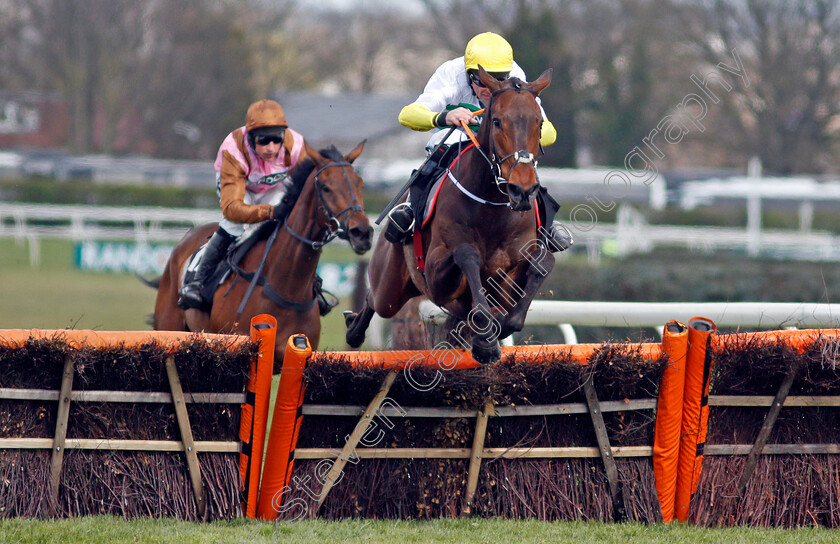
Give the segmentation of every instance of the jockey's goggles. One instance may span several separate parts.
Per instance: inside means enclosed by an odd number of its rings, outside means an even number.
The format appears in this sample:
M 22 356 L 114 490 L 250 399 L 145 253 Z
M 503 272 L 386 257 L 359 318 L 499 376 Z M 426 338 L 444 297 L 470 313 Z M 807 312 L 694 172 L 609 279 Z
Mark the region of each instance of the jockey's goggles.
M 472 70 L 468 71 L 468 76 L 471 83 L 481 88 L 486 87 L 480 81 L 479 76 L 477 71 Z M 509 73 L 504 72 L 502 73 L 491 73 L 489 74 L 501 82 L 509 78 Z
M 284 140 L 284 131 L 279 133 L 262 135 L 256 135 L 254 139 L 255 143 L 259 145 L 263 146 L 271 144 L 282 144 Z

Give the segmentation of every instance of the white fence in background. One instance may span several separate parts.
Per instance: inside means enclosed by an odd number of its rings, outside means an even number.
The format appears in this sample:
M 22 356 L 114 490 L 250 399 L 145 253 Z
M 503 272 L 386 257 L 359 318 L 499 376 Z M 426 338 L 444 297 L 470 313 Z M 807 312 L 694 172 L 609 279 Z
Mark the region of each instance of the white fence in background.
M 138 242 L 149 241 L 178 241 L 189 228 L 200 224 L 218 221 L 221 217 L 221 211 L 187 208 L 133 207 L 0 203 L 0 236 L 21 238 L 40 237 L 49 237 L 79 240 L 102 239 L 132 239 Z
M 761 254 L 787 259 L 802 259 L 820 261 L 840 261 L 840 237 L 827 232 L 808 230 L 761 230 L 759 239 L 747 228 L 659 225 L 649 225 L 642 214 L 629 205 L 619 207 L 616 223 L 595 222 L 585 225 L 566 223 L 575 238 L 575 247 L 586 251 L 590 262 L 597 262 L 602 255 L 621 257 L 637 253 L 646 253 L 657 247 L 678 247 L 709 254 L 719 250 L 733 250 L 753 253 L 759 249 Z M 79 241 L 130 240 L 139 245 L 178 241 L 192 226 L 220 220 L 222 212 L 215 210 L 184 208 L 139 207 L 114 207 L 5 203 L 0 202 L 0 236 L 29 242 L 30 262 L 34 266 L 40 262 L 40 238 L 61 238 Z
M 840 304 L 739 302 L 734 303 L 686 302 L 658 303 L 628 302 L 544 301 L 533 301 L 530 307 L 525 321 L 525 325 L 552 325 L 560 327 L 567 344 L 578 343 L 573 326 L 634 327 L 652 327 L 660 331 L 669 320 L 677 320 L 687 324 L 692 317 L 706 317 L 720 327 L 766 328 L 840 328 Z M 443 310 L 428 300 L 424 300 L 419 307 L 420 315 L 423 321 L 440 324 L 447 318 Z
M 13 237 L 19 240 L 29 240 L 35 247 L 39 238 L 50 237 L 77 240 L 132 240 L 138 243 L 178 241 L 188 229 L 196 225 L 217 221 L 221 218 L 221 211 L 189 208 L 132 207 L 113 207 L 4 203 L 0 202 L 0 237 Z M 591 260 L 596 261 L 602 254 L 620 257 L 636 253 L 645 253 L 657 247 L 679 247 L 701 252 L 712 253 L 717 250 L 746 250 L 755 244 L 755 237 L 745 228 L 659 225 L 649 225 L 642 214 L 629 205 L 621 205 L 615 223 L 597 222 L 585 225 L 566 223 L 575 238 L 576 247 L 585 248 Z M 761 231 L 760 242 L 762 253 L 781 257 L 817 260 L 840 260 L 840 237 L 827 232 L 765 229 Z
M 139 245 L 164 242 L 177 242 L 191 228 L 197 225 L 217 221 L 221 218 L 221 211 L 185 208 L 137 207 L 107 207 L 97 206 L 0 203 L 0 237 L 11 237 L 29 243 L 30 265 L 37 266 L 40 261 L 40 238 L 57 238 L 77 241 L 132 240 Z

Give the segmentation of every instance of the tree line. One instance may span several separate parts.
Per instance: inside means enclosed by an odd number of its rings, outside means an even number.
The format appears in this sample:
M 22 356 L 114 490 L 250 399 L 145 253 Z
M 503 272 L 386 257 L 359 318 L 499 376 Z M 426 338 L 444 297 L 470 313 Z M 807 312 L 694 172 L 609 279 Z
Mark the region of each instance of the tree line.
M 70 146 L 76 152 L 137 153 L 163 157 L 211 158 L 224 135 L 239 124 L 249 102 L 279 90 L 302 89 L 417 95 L 438 63 L 461 54 L 468 38 L 487 29 L 503 34 L 512 44 L 517 62 L 533 77 L 550 67 L 554 78 L 541 100 L 558 131 L 558 140 L 540 163 L 557 166 L 596 164 L 641 168 L 639 151 L 659 168 L 700 167 L 742 168 L 750 157 L 759 156 L 768 174 L 836 173 L 840 168 L 837 151 L 840 107 L 840 67 L 834 62 L 840 46 L 840 3 L 828 0 L 415 0 L 420 9 L 405 10 L 391 4 L 350 3 L 349 8 L 331 11 L 300 0 L 17 0 L 5 3 L 0 18 L 0 89 L 52 91 L 63 96 L 71 118 Z

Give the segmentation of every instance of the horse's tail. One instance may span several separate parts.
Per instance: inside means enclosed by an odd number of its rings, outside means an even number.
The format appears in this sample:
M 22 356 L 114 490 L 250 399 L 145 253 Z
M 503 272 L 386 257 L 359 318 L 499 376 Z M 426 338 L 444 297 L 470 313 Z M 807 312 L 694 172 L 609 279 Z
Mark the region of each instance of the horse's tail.
M 160 285 L 162 276 L 158 276 L 157 278 L 151 279 L 147 279 L 143 277 L 138 274 L 134 274 L 141 282 L 150 287 L 157 290 Z

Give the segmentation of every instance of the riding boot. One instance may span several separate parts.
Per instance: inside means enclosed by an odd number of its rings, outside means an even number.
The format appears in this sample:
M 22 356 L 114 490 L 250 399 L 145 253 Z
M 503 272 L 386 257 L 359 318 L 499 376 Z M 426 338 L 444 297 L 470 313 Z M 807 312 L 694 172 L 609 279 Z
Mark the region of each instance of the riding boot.
M 405 243 L 413 232 L 414 218 L 413 207 L 409 199 L 405 202 L 395 207 L 388 215 L 389 221 L 383 234 L 386 240 L 392 243 L 397 244 Z
M 225 231 L 219 228 L 208 241 L 192 281 L 183 285 L 179 291 L 179 299 L 177 303 L 179 307 L 185 310 L 190 308 L 203 309 L 208 307 L 211 303 L 202 297 L 201 291 L 205 283 L 214 272 L 218 264 L 226 253 L 227 249 L 234 237 Z
M 548 225 L 548 228 L 539 228 L 539 238 L 552 253 L 564 251 L 570 247 L 574 242 L 570 232 L 558 222 L 554 221 L 554 217 L 559 209 L 561 207 L 554 198 L 549 195 L 545 187 L 540 187 L 537 196 L 537 202 L 540 213 L 541 225 Z
M 320 315 L 323 316 L 327 315 L 335 306 L 337 306 L 339 301 L 330 293 L 329 293 L 333 300 L 328 300 L 324 293 L 328 293 L 323 290 L 323 281 L 321 277 L 316 274 L 313 283 L 313 293 L 318 305 Z
M 554 221 L 548 229 L 540 233 L 547 247 L 552 253 L 564 251 L 570 247 L 574 242 L 570 232 L 557 221 Z
M 408 200 L 394 207 L 388 215 L 389 221 L 383 234 L 390 243 L 403 244 L 409 242 L 415 226 L 422 220 L 415 215 L 419 212 L 419 203 L 429 184 L 435 178 L 440 169 L 440 162 L 448 146 L 441 145 L 426 159 L 419 169 L 412 172 L 412 178 L 410 182 Z

